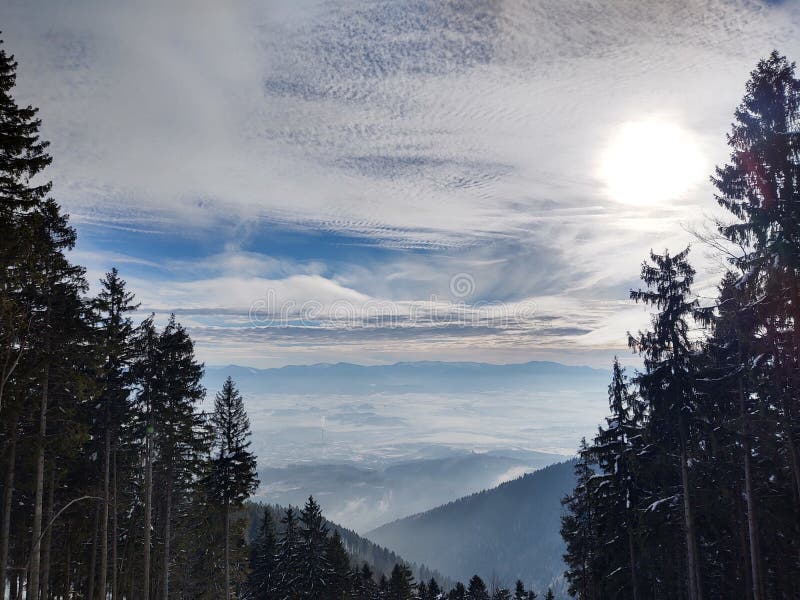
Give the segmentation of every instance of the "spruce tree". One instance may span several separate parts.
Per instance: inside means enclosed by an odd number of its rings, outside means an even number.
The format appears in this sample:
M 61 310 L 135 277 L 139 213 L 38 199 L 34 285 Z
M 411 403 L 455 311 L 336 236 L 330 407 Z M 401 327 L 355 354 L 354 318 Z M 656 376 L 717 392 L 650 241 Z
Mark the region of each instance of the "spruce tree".
M 648 436 L 666 453 L 661 456 L 669 463 L 669 455 L 677 455 L 678 463 L 674 468 L 678 478 L 677 486 L 682 499 L 689 600 L 702 600 L 702 582 L 690 468 L 690 451 L 697 428 L 698 399 L 694 391 L 696 378 L 695 347 L 688 334 L 693 319 L 698 315 L 698 304 L 690 295 L 695 272 L 687 260 L 689 248 L 673 256 L 666 251 L 662 256 L 651 252 L 650 263 L 643 262 L 641 276 L 648 289 L 631 291 L 631 299 L 655 307 L 658 311 L 652 318 L 652 330 L 628 337 L 631 347 L 643 354 L 645 370 L 636 380 L 649 409 Z
M 173 531 L 175 520 L 181 518 L 192 497 L 192 489 L 201 482 L 197 476 L 207 452 L 209 441 L 204 419 L 197 407 L 204 397 L 205 391 L 201 384 L 204 366 L 195 359 L 193 342 L 186 331 L 172 315 L 159 339 L 163 382 L 163 395 L 159 396 L 156 406 L 157 418 L 154 422 L 154 430 L 157 449 L 157 473 L 160 484 L 162 547 L 161 590 L 164 600 L 169 598 Z
M 466 600 L 467 596 L 467 591 L 465 587 L 461 582 L 457 582 L 453 589 L 449 592 L 448 596 L 448 600 Z
M 102 289 L 92 304 L 95 312 L 98 347 L 102 354 L 99 381 L 101 387 L 102 419 L 99 423 L 98 439 L 102 439 L 103 501 L 100 533 L 100 575 L 98 587 L 104 599 L 106 594 L 109 553 L 107 547 L 108 542 L 109 512 L 111 512 L 113 526 L 111 540 L 112 597 L 117 598 L 117 510 L 110 511 L 113 496 L 115 508 L 117 499 L 116 485 L 112 490 L 111 482 L 117 480 L 116 461 L 111 459 L 116 456 L 119 442 L 126 423 L 131 417 L 128 399 L 131 383 L 129 374 L 133 353 L 132 341 L 135 329 L 128 314 L 138 308 L 138 304 L 134 304 L 134 295 L 126 290 L 126 282 L 119 277 L 118 271 L 115 267 L 100 282 Z
M 439 596 L 442 594 L 442 590 L 439 585 L 437 581 L 433 578 L 431 578 L 428 583 L 427 589 L 430 600 L 438 600 Z
M 159 336 L 154 323 L 154 316 L 152 315 L 141 323 L 134 341 L 135 358 L 132 369 L 136 389 L 134 397 L 135 401 L 136 438 L 139 442 L 139 447 L 144 476 L 139 493 L 143 505 L 141 570 L 142 576 L 141 583 L 143 600 L 148 600 L 150 596 L 151 582 L 152 555 L 153 489 L 154 436 L 159 398 L 164 392 L 164 380 L 161 376 L 162 360 L 162 349 L 159 343 Z
M 388 598 L 391 600 L 409 600 L 413 597 L 414 591 L 414 578 L 409 567 L 406 565 L 398 563 L 393 568 L 388 584 Z
M 252 544 L 250 556 L 250 572 L 248 580 L 248 589 L 253 600 L 274 600 L 275 596 L 278 543 L 269 507 L 265 507 L 260 525 L 256 536 Z
M 312 599 L 319 598 L 330 580 L 331 576 L 331 568 L 327 554 L 327 546 L 328 528 L 324 520 L 319 504 L 310 496 L 300 514 L 300 541 L 299 558 L 300 580 L 300 597 Z
M 283 527 L 278 550 L 277 565 L 278 580 L 276 582 L 276 593 L 278 598 L 284 599 L 301 597 L 303 583 L 301 575 L 301 541 L 298 521 L 294 509 L 290 507 L 286 511 L 281 523 Z
M 561 501 L 566 511 L 562 518 L 561 533 L 566 545 L 566 552 L 563 558 L 567 566 L 565 577 L 568 583 L 568 593 L 583 600 L 595 599 L 598 577 L 598 559 L 602 557 L 597 533 L 598 527 L 594 454 L 584 437 L 579 448 L 579 457 L 574 467 L 576 482 L 573 492 Z
M 720 232 L 739 249 L 730 259 L 739 276 L 735 278 L 735 288 L 746 294 L 739 306 L 754 315 L 756 328 L 736 335 L 748 344 L 741 348 L 737 384 L 742 386 L 741 406 L 743 438 L 751 450 L 757 439 L 750 430 L 750 394 L 765 399 L 762 408 L 775 407 L 777 412 L 772 419 L 772 438 L 781 440 L 773 449 L 780 460 L 780 470 L 789 474 L 795 522 L 800 511 L 800 381 L 800 203 L 800 161 L 797 156 L 800 145 L 800 82 L 795 73 L 795 65 L 774 50 L 769 56 L 758 63 L 747 83 L 744 99 L 737 109 L 728 142 L 731 149 L 730 162 L 717 169 L 713 181 L 718 191 L 716 200 L 736 218 L 732 223 L 719 223 Z M 760 561 L 767 559 L 759 545 L 760 534 L 758 525 L 752 460 L 745 449 L 745 486 L 749 488 L 747 518 L 752 592 L 755 599 L 765 598 L 766 575 L 761 573 Z M 756 392 L 747 350 L 754 357 L 764 357 L 765 368 L 769 370 L 768 386 Z M 778 583 L 793 569 L 777 565 L 769 583 L 792 586 L 792 582 Z M 786 557 L 797 553 L 789 547 L 778 552 Z M 787 541 L 796 535 L 777 538 Z M 776 498 L 774 489 L 768 494 Z M 727 317 L 736 316 L 727 310 Z M 773 511 L 784 512 L 776 506 Z
M 330 567 L 330 576 L 327 585 L 327 591 L 326 596 L 331 600 L 342 600 L 348 598 L 352 590 L 350 573 L 350 558 L 345 548 L 338 530 L 335 530 L 333 534 L 328 540 L 328 546 L 326 550 L 326 557 Z
M 489 592 L 483 580 L 476 574 L 471 578 L 467 588 L 466 595 L 467 600 L 490 600 Z
M 218 453 L 212 464 L 212 478 L 215 494 L 224 509 L 225 527 L 225 560 L 226 599 L 230 599 L 230 508 L 238 508 L 257 489 L 258 483 L 256 468 L 256 457 L 249 449 L 250 426 L 242 398 L 229 376 L 225 382 L 221 391 L 216 394 L 214 412 L 211 419 L 214 429 L 215 445 Z
M 492 600 L 512 600 L 512 596 L 511 592 L 508 588 L 502 587 L 497 588 L 492 595 Z
M 527 600 L 527 593 L 524 585 L 521 580 L 517 580 L 515 585 L 514 600 Z

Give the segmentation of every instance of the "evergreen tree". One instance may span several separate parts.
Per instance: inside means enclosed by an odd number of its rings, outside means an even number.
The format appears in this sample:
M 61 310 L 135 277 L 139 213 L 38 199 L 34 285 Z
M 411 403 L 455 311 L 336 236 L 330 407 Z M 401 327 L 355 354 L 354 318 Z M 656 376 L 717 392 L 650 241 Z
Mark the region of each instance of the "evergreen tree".
M 564 560 L 568 568 L 564 575 L 569 585 L 568 590 L 570 594 L 584 600 L 595 599 L 598 576 L 598 559 L 600 544 L 597 538 L 597 512 L 595 488 L 595 477 L 593 452 L 584 438 L 581 442 L 578 460 L 575 464 L 576 484 L 572 494 L 563 499 L 562 503 L 566 510 L 562 518 L 561 534 L 566 544 Z
M 301 544 L 299 526 L 294 510 L 290 506 L 282 519 L 283 530 L 279 546 L 277 558 L 277 567 L 276 596 L 281 600 L 299 597 L 302 584 L 301 575 Z
M 454 587 L 448 594 L 448 600 L 467 600 L 467 591 L 464 585 L 459 581 Z
M 134 302 L 134 295 L 126 290 L 126 282 L 119 277 L 118 271 L 115 267 L 100 281 L 101 290 L 93 304 L 97 322 L 98 346 L 102 354 L 100 361 L 101 367 L 99 382 L 101 387 L 102 417 L 96 439 L 102 439 L 103 500 L 100 533 L 100 576 L 98 586 L 101 596 L 105 598 L 109 555 L 107 547 L 108 542 L 109 512 L 111 512 L 112 528 L 111 540 L 112 596 L 117 596 L 117 487 L 110 484 L 117 481 L 116 460 L 117 450 L 126 424 L 131 417 L 128 399 L 130 392 L 130 379 L 129 374 L 133 353 L 132 341 L 135 330 L 131 318 L 126 315 L 139 307 Z M 114 510 L 110 510 L 113 498 Z
M 696 414 L 700 411 L 694 385 L 697 374 L 694 345 L 689 337 L 690 322 L 698 315 L 698 304 L 690 295 L 695 272 L 687 260 L 689 248 L 673 256 L 666 252 L 661 256 L 651 252 L 651 264 L 643 263 L 641 276 L 648 289 L 630 292 L 632 300 L 656 307 L 659 312 L 652 317 L 652 330 L 630 337 L 630 346 L 644 355 L 645 372 L 637 376 L 637 382 L 649 408 L 648 437 L 664 451 L 660 458 L 666 463 L 672 462 L 669 457 L 677 456 L 678 464 L 671 467 L 678 477 L 676 486 L 682 499 L 689 600 L 702 600 L 702 586 L 695 512 L 693 505 L 690 466 L 690 452 L 697 429 Z M 663 477 L 669 482 L 668 463 Z
M 327 546 L 328 528 L 324 520 L 319 504 L 310 496 L 300 514 L 300 549 L 299 553 L 300 581 L 300 589 L 301 597 L 313 599 L 319 598 L 331 579 L 331 568 L 327 554 Z
M 428 583 L 427 589 L 428 597 L 432 600 L 438 600 L 441 594 L 442 594 L 442 590 L 437 582 L 434 578 L 431 578 Z
M 388 598 L 391 600 L 409 600 L 413 598 L 414 590 L 414 578 L 409 567 L 403 564 L 395 564 L 388 582 Z
M 544 600 L 554 600 L 555 598 L 552 588 L 548 588 L 548 589 L 544 597 Z
M 492 594 L 492 600 L 512 600 L 512 596 L 511 592 L 508 588 L 500 587 Z
M 527 600 L 527 593 L 524 585 L 521 580 L 517 580 L 515 585 L 514 600 Z
M 337 530 L 330 536 L 326 553 L 326 557 L 330 566 L 330 575 L 327 587 L 327 597 L 331 600 L 343 600 L 347 598 L 352 590 L 350 572 L 350 559 L 344 547 L 341 536 Z
M 359 571 L 359 583 L 356 598 L 359 600 L 365 600 L 372 599 L 377 591 L 377 587 L 374 578 L 374 574 L 370 566 L 366 561 L 364 563 Z
M 226 599 L 230 599 L 230 512 L 232 507 L 237 509 L 257 489 L 258 483 L 255 455 L 249 451 L 250 426 L 242 398 L 229 376 L 225 382 L 221 391 L 216 395 L 214 410 L 211 420 L 214 428 L 215 438 L 214 444 L 219 452 L 212 464 L 212 478 L 215 495 L 224 508 L 225 528 L 224 540 L 225 560 Z
M 263 516 L 257 535 L 252 544 L 250 556 L 250 571 L 248 587 L 253 600 L 274 600 L 275 596 L 278 544 L 274 526 L 269 508 L 263 510 Z
M 467 600 L 490 600 L 489 592 L 484 582 L 478 575 L 474 575 L 471 579 L 467 588 L 466 597 Z

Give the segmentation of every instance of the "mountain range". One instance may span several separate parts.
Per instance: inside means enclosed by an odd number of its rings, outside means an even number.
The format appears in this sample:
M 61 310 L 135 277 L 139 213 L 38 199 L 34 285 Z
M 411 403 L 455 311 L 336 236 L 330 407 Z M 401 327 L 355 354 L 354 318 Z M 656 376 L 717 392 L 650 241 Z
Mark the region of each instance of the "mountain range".
M 279 368 L 259 369 L 234 365 L 206 367 L 205 383 L 210 390 L 219 389 L 227 375 L 233 377 L 240 389 L 245 393 L 338 394 L 372 394 L 378 392 L 445 392 L 449 393 L 503 390 L 531 387 L 531 389 L 560 388 L 570 384 L 589 385 L 602 382 L 603 390 L 608 380 L 608 371 L 584 366 L 571 366 L 553 362 L 537 361 L 514 364 L 497 364 L 466 362 L 419 361 L 415 362 L 402 362 L 386 365 L 360 365 L 348 363 L 322 363 L 310 365 L 290 365 Z

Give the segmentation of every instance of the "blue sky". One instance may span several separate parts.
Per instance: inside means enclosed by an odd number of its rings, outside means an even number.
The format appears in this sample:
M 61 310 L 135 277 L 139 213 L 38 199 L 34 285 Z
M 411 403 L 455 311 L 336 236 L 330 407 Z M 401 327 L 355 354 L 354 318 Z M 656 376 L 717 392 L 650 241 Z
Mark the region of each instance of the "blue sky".
M 773 48 L 800 58 L 800 14 L 796 4 L 749 1 L 663 2 L 406 0 L 225 2 L 54 2 L 6 0 L 0 8 L 5 44 L 20 60 L 17 99 L 40 106 L 45 138 L 52 141 L 54 195 L 71 214 L 80 236 L 75 255 L 94 279 L 116 264 L 147 310 L 177 311 L 196 337 L 201 357 L 209 363 L 265 366 L 342 360 L 365 363 L 423 359 L 511 362 L 540 359 L 605 366 L 614 352 L 625 354 L 626 330 L 644 326 L 647 314 L 627 301 L 627 289 L 637 284 L 638 266 L 648 249 L 680 248 L 716 209 L 707 175 L 727 157 L 723 140 L 750 69 Z M 623 201 L 609 182 L 608 153 L 629 123 L 656 122 L 679 132 L 692 163 L 652 186 L 671 191 L 656 200 Z M 699 245 L 694 252 L 702 290 L 709 290 L 720 269 Z M 253 305 L 285 307 L 285 319 L 251 325 Z M 683 184 L 674 190 L 667 183 L 680 175 Z

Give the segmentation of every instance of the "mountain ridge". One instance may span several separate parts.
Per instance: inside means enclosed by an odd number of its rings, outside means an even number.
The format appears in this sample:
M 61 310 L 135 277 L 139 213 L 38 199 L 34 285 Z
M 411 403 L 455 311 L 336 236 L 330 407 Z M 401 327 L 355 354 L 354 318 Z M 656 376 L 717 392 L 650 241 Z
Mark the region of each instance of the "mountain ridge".
M 564 591 L 562 556 L 564 545 L 559 533 L 562 497 L 571 492 L 574 485 L 574 459 L 551 465 L 502 484 L 452 501 L 432 509 L 400 519 L 366 532 L 365 536 L 375 543 L 389 547 L 407 559 L 422 563 L 454 579 L 465 581 L 475 572 L 485 579 L 496 578 L 502 585 L 512 585 L 517 578 L 539 591 L 551 586 L 560 597 Z

